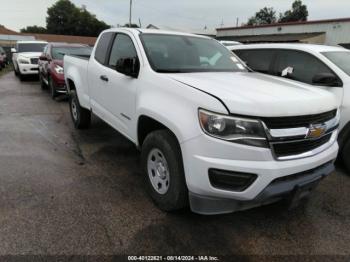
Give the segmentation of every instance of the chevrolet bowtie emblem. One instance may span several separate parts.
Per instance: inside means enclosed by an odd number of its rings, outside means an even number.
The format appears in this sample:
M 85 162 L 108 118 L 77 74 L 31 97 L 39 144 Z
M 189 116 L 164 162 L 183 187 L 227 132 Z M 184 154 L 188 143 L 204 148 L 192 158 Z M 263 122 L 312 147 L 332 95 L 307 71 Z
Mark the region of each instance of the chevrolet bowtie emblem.
M 325 134 L 327 129 L 326 125 L 322 124 L 316 124 L 318 125 L 311 124 L 313 125 L 310 125 L 308 132 L 306 136 L 306 138 L 319 138 Z

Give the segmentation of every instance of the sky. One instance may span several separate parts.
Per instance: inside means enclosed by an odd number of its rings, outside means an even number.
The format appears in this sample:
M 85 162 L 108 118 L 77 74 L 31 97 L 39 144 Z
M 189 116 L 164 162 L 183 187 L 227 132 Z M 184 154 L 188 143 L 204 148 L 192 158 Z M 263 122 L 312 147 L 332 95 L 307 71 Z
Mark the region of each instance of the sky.
M 239 19 L 239 24 L 245 22 L 260 9 L 266 6 L 274 8 L 278 13 L 283 12 L 290 8 L 294 0 L 214 0 L 133 0 L 133 22 L 138 23 L 140 18 L 142 27 L 152 24 L 162 27 L 167 27 L 177 29 L 198 30 L 202 29 L 206 26 L 209 30 L 224 26 L 235 26 L 238 17 Z M 8 28 L 17 31 L 22 28 L 31 25 L 45 26 L 45 21 L 47 8 L 56 2 L 56 0 L 0 0 L 0 24 L 4 25 Z M 122 25 L 128 22 L 129 18 L 129 0 L 70 0 L 78 6 L 85 5 L 89 11 L 93 13 L 101 20 L 112 26 Z M 328 19 L 350 17 L 350 0 L 304 0 L 303 2 L 308 6 L 309 14 L 309 20 Z

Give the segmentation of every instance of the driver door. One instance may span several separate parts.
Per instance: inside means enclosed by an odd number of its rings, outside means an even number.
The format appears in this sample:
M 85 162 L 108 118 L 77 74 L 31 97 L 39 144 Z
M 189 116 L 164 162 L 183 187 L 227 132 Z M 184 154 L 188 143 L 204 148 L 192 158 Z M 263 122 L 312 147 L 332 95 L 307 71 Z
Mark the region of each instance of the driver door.
M 116 71 L 116 67 L 118 59 L 133 58 L 138 57 L 136 49 L 131 36 L 123 33 L 117 33 L 114 38 L 111 48 L 110 54 L 108 58 L 104 76 L 106 77 L 105 81 L 106 85 L 103 90 L 104 94 L 103 94 L 105 103 L 104 106 L 108 114 L 114 125 L 118 127 L 118 131 L 133 140 L 135 140 L 129 136 L 134 124 L 136 123 L 135 118 L 135 114 L 136 92 L 140 81 L 136 78 L 125 75 Z

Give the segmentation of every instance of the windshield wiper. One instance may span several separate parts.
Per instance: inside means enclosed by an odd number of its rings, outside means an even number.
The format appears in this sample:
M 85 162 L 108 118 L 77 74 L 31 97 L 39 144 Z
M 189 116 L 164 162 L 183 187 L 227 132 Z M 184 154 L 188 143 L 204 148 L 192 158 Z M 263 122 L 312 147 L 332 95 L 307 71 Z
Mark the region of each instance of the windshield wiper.
M 183 73 L 184 71 L 177 69 L 157 69 L 156 72 L 161 73 Z

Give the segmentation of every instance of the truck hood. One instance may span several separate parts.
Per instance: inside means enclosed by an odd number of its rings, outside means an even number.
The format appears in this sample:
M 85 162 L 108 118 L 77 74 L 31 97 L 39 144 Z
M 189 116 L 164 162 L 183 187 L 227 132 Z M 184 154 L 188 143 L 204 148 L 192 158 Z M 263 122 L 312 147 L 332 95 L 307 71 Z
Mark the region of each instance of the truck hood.
M 245 72 L 241 73 L 194 73 L 166 74 L 169 78 L 207 93 L 216 97 L 222 101 L 232 114 L 237 114 L 249 116 L 273 117 L 284 116 L 296 116 L 323 113 L 337 108 L 337 104 L 335 96 L 329 92 L 314 87 L 288 80 L 256 73 Z
M 23 53 L 18 53 L 19 58 L 20 57 L 31 58 L 38 58 L 40 57 L 42 53 L 40 52 L 25 52 Z

